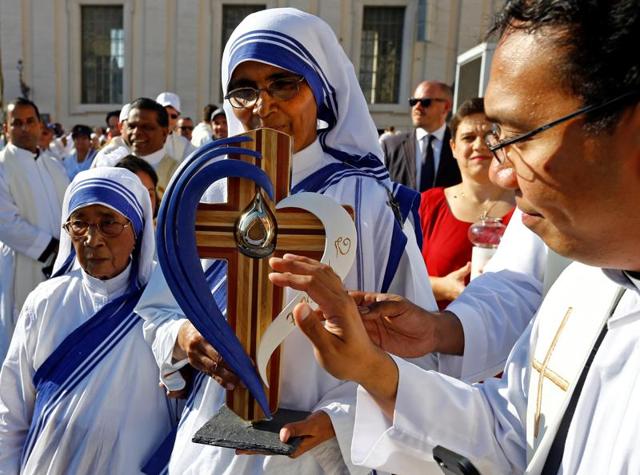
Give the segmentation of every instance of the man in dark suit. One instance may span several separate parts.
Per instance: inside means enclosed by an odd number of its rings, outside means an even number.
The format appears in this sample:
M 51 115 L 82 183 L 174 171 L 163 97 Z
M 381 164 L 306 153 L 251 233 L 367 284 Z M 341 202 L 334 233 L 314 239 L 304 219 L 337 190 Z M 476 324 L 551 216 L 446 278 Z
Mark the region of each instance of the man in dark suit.
M 452 107 L 452 91 L 450 86 L 436 81 L 424 81 L 417 86 L 413 97 L 409 99 L 412 121 L 415 129 L 410 132 L 386 137 L 381 142 L 385 158 L 385 162 L 392 180 L 420 191 L 435 187 L 449 187 L 462 181 L 459 169 L 451 151 L 449 143 L 451 136 L 446 124 L 446 118 Z

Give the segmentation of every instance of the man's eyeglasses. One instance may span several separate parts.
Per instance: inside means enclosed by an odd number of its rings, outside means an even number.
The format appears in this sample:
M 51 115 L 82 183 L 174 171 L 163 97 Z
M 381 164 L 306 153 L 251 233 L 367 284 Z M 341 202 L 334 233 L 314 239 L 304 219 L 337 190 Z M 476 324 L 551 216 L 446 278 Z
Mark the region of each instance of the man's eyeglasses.
M 504 139 L 501 139 L 502 131 L 499 125 L 494 123 L 491 130 L 485 136 L 485 143 L 496 159 L 499 163 L 503 163 L 507 158 L 507 147 L 530 138 L 542 132 L 583 114 L 599 110 L 619 102 L 630 97 L 639 95 L 640 91 L 633 91 L 621 95 L 599 104 L 584 107 L 553 121 L 532 130 L 528 132 Z
M 95 227 L 104 236 L 110 238 L 114 238 L 119 236 L 123 232 L 124 228 L 128 227 L 132 224 L 128 221 L 124 223 L 114 220 L 109 219 L 100 221 L 96 224 L 76 219 L 67 221 L 63 226 L 66 232 L 73 238 L 79 239 L 84 237 L 89 233 L 89 229 Z
M 304 77 L 300 76 L 293 76 L 274 80 L 265 88 L 242 87 L 231 90 L 224 98 L 230 102 L 232 107 L 239 109 L 252 108 L 256 103 L 261 91 L 266 91 L 273 99 L 284 101 L 291 99 L 299 92 L 300 84 L 304 81 Z
M 411 107 L 413 107 L 417 104 L 420 103 L 422 107 L 427 108 L 433 103 L 431 102 L 446 102 L 446 99 L 436 98 L 409 98 L 408 102 Z
M 171 113 L 173 114 L 169 114 L 169 117 L 172 119 L 177 119 L 179 116 L 179 114 Z

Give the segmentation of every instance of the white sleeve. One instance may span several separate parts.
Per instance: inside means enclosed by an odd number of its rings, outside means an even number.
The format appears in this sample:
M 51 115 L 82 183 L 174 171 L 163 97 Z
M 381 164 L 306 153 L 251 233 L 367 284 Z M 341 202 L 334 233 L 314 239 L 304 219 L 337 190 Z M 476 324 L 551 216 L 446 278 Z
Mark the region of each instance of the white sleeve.
M 483 274 L 472 281 L 463 292 L 447 309 L 457 316 L 463 326 L 465 341 L 464 356 L 438 354 L 438 371 L 468 382 L 480 381 L 497 374 L 503 370 L 509 352 L 528 324 L 542 301 L 542 285 L 547 257 L 547 247 L 541 239 L 522 224 L 520 211 L 516 209 L 495 255 L 487 265 Z
M 31 423 L 36 396 L 36 392 L 33 382 L 34 369 L 33 360 L 36 344 L 29 345 L 29 334 L 36 336 L 37 332 L 29 329 L 29 325 L 35 320 L 27 303 L 19 317 L 8 351 L 0 372 L 0 474 L 19 473 L 22 449 Z
M 177 370 L 186 364 L 186 360 L 173 362 L 173 351 L 180 327 L 187 320 L 180 307 L 174 298 L 169 288 L 159 265 L 156 265 L 149 282 L 135 310 L 144 319 L 143 330 L 145 339 L 150 346 L 160 370 L 160 380 L 168 390 L 178 390 L 183 389 L 186 383 Z
M 354 463 L 376 469 L 405 474 L 436 473 L 432 452 L 434 447 L 442 446 L 468 458 L 481 473 L 501 474 L 522 473 L 526 465 L 526 439 L 524 426 L 526 415 L 529 368 L 528 361 L 530 325 L 522 335 L 510 357 L 502 379 L 491 379 L 482 384 L 470 385 L 433 371 L 425 371 L 400 358 L 394 357 L 399 370 L 399 381 L 393 421 L 386 418 L 373 399 L 362 387 L 358 388 L 356 416 L 352 445 L 352 458 Z
M 53 236 L 33 225 L 23 218 L 11 195 L 5 179 L 3 167 L 0 164 L 0 241 L 16 251 L 25 255 L 34 260 L 38 258 L 47 247 Z

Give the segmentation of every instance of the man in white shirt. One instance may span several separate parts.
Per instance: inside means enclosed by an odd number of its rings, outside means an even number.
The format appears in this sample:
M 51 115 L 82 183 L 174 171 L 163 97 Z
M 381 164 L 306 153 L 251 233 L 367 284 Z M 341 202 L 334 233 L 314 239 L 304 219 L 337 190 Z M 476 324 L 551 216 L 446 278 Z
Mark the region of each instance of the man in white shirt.
M 211 138 L 212 132 L 210 121 L 211 116 L 214 111 L 219 108 L 214 104 L 207 104 L 203 109 L 201 120 L 194 128 L 191 141 L 193 146 L 197 148 L 207 142 Z
M 38 147 L 41 131 L 40 115 L 36 105 L 29 100 L 20 98 L 13 101 L 7 107 L 4 131 L 9 139 L 9 143 L 0 155 L 0 362 L 4 359 L 14 328 L 16 319 L 28 293 L 47 277 L 44 272 L 51 268 L 57 252 L 60 233 L 59 223 L 64 192 L 69 181 L 61 163 L 50 155 L 41 153 Z
M 487 114 L 497 125 L 487 141 L 495 156 L 495 179 L 503 186 L 515 189 L 523 223 L 541 237 L 552 250 L 581 262 L 569 266 L 550 290 L 535 319 L 513 349 L 501 380 L 493 380 L 471 387 L 436 373 L 425 371 L 380 351 L 367 339 L 353 300 L 335 294 L 338 284 L 308 285 L 328 270 L 295 258 L 273 261 L 275 281 L 308 290 L 332 321 L 328 331 L 321 324 L 322 316 L 301 305 L 295 312 L 298 325 L 315 342 L 321 362 L 337 377 L 360 382 L 352 455 L 355 463 L 402 473 L 419 473 L 429 465 L 434 447 L 441 445 L 468 458 L 483 473 L 638 473 L 640 464 L 637 452 L 639 397 L 637 381 L 639 355 L 640 261 L 637 254 L 640 217 L 637 208 L 640 191 L 637 169 L 640 164 L 640 123 L 638 57 L 628 54 L 628 45 L 637 42 L 640 25 L 640 3 L 636 0 L 585 2 L 569 0 L 552 2 L 513 1 L 507 4 L 495 23 L 500 36 L 486 98 Z M 351 353 L 366 355 L 367 364 L 356 365 Z

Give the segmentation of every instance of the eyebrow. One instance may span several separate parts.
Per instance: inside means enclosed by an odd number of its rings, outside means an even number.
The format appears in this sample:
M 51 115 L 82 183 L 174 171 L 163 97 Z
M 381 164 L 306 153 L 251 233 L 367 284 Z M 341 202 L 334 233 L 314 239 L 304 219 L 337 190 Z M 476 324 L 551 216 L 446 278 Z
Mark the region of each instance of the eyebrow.
M 245 78 L 239 78 L 234 80 L 230 81 L 229 85 L 228 90 L 231 90 L 242 87 L 255 87 L 256 81 Z M 302 77 L 302 75 L 286 71 L 278 72 L 271 75 L 266 78 L 267 82 L 272 82 L 280 79 L 297 78 Z

